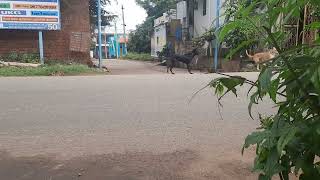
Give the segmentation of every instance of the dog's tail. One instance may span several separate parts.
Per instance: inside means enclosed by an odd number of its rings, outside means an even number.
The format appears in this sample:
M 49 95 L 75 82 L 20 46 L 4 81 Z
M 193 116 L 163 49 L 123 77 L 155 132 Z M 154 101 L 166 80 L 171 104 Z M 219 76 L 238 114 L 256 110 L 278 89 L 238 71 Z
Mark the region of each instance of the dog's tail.
M 154 65 L 155 66 L 162 66 L 166 64 L 167 62 L 167 60 L 163 60 L 163 61 Z
M 251 59 L 253 59 L 253 56 L 248 53 L 248 50 L 246 50 L 246 52 L 247 56 Z

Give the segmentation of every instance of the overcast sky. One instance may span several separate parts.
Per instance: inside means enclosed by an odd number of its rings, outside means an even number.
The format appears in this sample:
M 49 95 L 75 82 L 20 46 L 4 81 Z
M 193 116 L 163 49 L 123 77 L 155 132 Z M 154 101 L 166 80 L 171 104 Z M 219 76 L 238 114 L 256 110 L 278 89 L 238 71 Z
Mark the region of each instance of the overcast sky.
M 124 11 L 125 15 L 125 22 L 127 26 L 127 30 L 134 30 L 136 27 L 136 25 L 140 24 L 144 21 L 147 16 L 145 10 L 139 6 L 135 3 L 135 0 L 116 0 L 119 2 L 117 3 L 113 2 L 111 6 L 108 6 L 109 9 L 108 10 L 119 15 L 118 21 L 117 25 L 119 30 L 122 29 L 122 21 L 121 6 L 123 5 L 125 9 Z

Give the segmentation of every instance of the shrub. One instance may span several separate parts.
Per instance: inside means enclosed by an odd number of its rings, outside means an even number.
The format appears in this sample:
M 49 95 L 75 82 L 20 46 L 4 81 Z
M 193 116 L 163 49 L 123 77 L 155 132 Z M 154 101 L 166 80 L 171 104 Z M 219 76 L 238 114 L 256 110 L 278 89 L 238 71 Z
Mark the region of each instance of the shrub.
M 10 53 L 1 57 L 1 60 L 8 62 L 13 62 L 30 63 L 39 63 L 40 59 L 38 54 L 32 53 L 26 53 L 20 54 L 16 52 L 10 52 Z
M 129 52 L 126 56 L 121 59 L 125 59 L 135 60 L 146 61 L 152 61 L 153 59 L 153 57 L 149 54 L 145 53 L 141 53 Z

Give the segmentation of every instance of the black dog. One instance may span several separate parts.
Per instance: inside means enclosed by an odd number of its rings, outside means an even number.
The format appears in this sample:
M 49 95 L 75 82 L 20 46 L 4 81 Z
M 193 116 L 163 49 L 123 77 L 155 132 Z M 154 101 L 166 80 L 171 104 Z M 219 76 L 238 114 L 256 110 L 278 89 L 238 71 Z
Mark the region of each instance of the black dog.
M 173 67 L 175 66 L 176 62 L 181 62 L 187 65 L 188 72 L 191 74 L 194 74 L 191 71 L 191 67 L 190 65 L 195 56 L 199 55 L 197 49 L 194 49 L 191 53 L 183 55 L 174 54 L 167 57 L 166 56 L 167 73 L 169 73 L 169 69 L 172 74 L 176 74 L 173 71 Z

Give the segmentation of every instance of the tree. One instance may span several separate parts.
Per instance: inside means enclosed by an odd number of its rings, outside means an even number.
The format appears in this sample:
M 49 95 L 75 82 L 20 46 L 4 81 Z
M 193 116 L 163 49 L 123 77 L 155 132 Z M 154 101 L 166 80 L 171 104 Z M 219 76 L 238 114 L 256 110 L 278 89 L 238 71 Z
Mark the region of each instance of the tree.
M 137 29 L 129 34 L 129 37 L 128 50 L 131 51 L 142 53 L 142 52 L 146 53 L 150 53 L 151 49 L 151 34 L 153 30 L 153 21 L 157 18 L 161 16 L 162 16 L 162 14 L 170 9 L 175 8 L 176 2 L 176 0 L 136 0 L 137 4 L 139 5 L 146 10 L 148 16 L 146 20 L 141 24 L 137 26 Z
M 147 18 L 143 24 L 137 26 L 135 31 L 129 33 L 129 37 L 128 50 L 132 52 L 143 53 L 150 53 L 151 51 L 151 39 L 150 34 L 153 29 L 153 18 Z
M 243 40 L 237 47 L 230 51 L 230 56 L 242 48 L 256 42 L 275 47 L 279 51 L 279 56 L 273 59 L 272 63 L 262 69 L 256 82 L 242 77 L 223 74 L 222 77 L 212 80 L 208 86 L 215 88 L 215 92 L 220 100 L 229 93 L 237 94 L 237 88 L 246 84 L 251 86 L 248 94 L 250 94 L 249 113 L 252 118 L 252 106 L 261 103 L 267 96 L 271 99 L 277 108 L 277 112 L 271 116 L 260 115 L 261 127 L 246 138 L 244 148 L 254 145 L 256 146 L 256 157 L 254 163 L 254 171 L 260 173 L 259 180 L 271 180 L 275 175 L 279 175 L 281 180 L 289 180 L 289 175 L 292 171 L 301 180 L 313 180 L 320 179 L 320 163 L 319 159 L 320 155 L 320 39 L 314 41 L 309 43 L 293 46 L 289 48 L 282 48 L 281 45 L 288 39 L 288 33 L 283 30 L 282 26 L 279 22 L 280 18 L 284 21 L 291 20 L 300 20 L 306 6 L 313 9 L 312 15 L 319 13 L 320 3 L 318 0 L 254 0 L 254 1 L 242 0 L 238 1 L 249 4 L 242 6 L 236 11 L 236 19 L 228 23 L 218 32 L 220 41 L 224 41 L 227 34 L 244 25 L 241 21 L 245 20 L 258 31 L 260 34 L 248 40 Z M 319 31 L 320 27 L 319 16 L 316 21 L 303 27 L 304 31 Z
M 100 0 L 101 2 L 101 7 L 102 5 L 101 12 L 101 21 L 102 19 L 101 25 L 104 26 L 110 25 L 110 21 L 111 21 L 118 16 L 111 14 L 105 9 L 107 9 L 107 5 L 110 5 L 112 1 L 113 0 Z M 90 0 L 89 3 L 90 22 L 90 23 L 92 27 L 95 27 L 97 24 L 97 15 L 98 13 L 97 8 L 98 10 L 97 0 Z
M 174 10 L 177 2 L 176 0 L 136 0 L 137 4 L 139 5 L 146 10 L 148 17 L 159 17 L 168 10 L 173 8 Z

